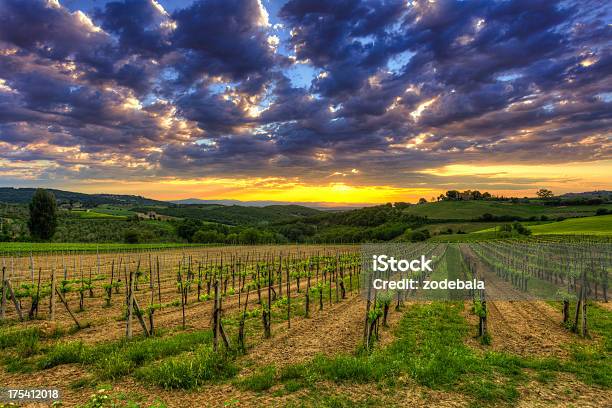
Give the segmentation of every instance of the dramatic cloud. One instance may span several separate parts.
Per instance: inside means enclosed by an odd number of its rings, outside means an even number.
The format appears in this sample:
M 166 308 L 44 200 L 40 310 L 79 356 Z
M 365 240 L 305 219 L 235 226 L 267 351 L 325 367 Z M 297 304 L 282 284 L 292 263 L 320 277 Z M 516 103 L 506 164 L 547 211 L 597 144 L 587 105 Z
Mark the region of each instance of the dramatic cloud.
M 113 176 L 127 181 L 221 179 L 284 177 L 291 186 L 339 183 L 343 185 L 441 189 L 458 182 L 507 190 L 528 188 L 536 182 L 555 181 L 543 171 L 540 180 L 521 175 L 468 174 L 445 171 L 460 166 L 537 166 L 581 162 L 601 162 L 610 170 L 612 106 L 612 18 L 607 1 L 490 0 L 339 0 L 196 0 L 123 0 L 92 2 L 52 0 L 0 0 L 0 181 L 17 183 L 21 180 L 103 180 Z

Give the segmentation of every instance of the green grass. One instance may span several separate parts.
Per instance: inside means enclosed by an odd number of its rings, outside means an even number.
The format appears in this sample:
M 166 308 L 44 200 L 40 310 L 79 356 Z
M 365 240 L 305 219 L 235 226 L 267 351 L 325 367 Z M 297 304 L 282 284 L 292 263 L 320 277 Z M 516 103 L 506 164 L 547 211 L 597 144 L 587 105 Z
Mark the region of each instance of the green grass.
M 279 377 L 279 381 L 298 380 L 310 384 L 323 380 L 330 380 L 336 382 L 373 382 L 394 386 L 400 377 L 408 375 L 419 384 L 430 388 L 451 391 L 459 391 L 475 399 L 493 403 L 513 403 L 517 397 L 516 384 L 523 373 L 515 373 L 497 365 L 508 363 L 501 357 L 497 361 L 488 359 L 464 344 L 463 340 L 469 333 L 470 329 L 465 320 L 460 314 L 463 307 L 462 303 L 436 302 L 431 304 L 418 304 L 409 308 L 401 320 L 397 333 L 398 337 L 391 345 L 383 349 L 378 349 L 370 354 L 354 356 L 341 355 L 332 357 L 318 356 L 308 363 L 284 368 Z M 482 383 L 481 378 L 491 378 L 495 376 L 499 381 Z
M 612 368 L 609 364 L 612 317 L 610 313 L 598 307 L 591 307 L 592 332 L 604 339 L 587 345 L 573 344 L 570 360 L 560 360 L 552 358 L 525 358 L 511 354 L 488 351 L 482 352 L 471 348 L 464 344 L 464 339 L 475 331 L 462 316 L 463 303 L 435 302 L 430 304 L 419 304 L 411 306 L 404 315 L 398 327 L 396 340 L 386 348 L 374 350 L 371 354 L 327 356 L 317 356 L 309 362 L 285 367 L 277 377 L 278 381 L 291 385 L 292 389 L 300 389 L 295 384 L 314 387 L 317 382 L 327 380 L 338 382 L 372 382 L 393 387 L 400 377 L 407 375 L 419 384 L 430 388 L 462 393 L 479 404 L 492 405 L 510 405 L 515 403 L 519 397 L 518 386 L 533 378 L 541 382 L 553 379 L 558 372 L 571 373 L 587 384 L 612 388 Z
M 498 216 L 513 216 L 527 218 L 534 216 L 538 217 L 542 215 L 546 215 L 550 218 L 563 217 L 570 217 L 594 215 L 598 208 L 603 208 L 612 209 L 612 204 L 573 206 L 548 206 L 538 203 L 520 203 L 489 201 L 443 201 L 441 202 L 429 203 L 407 207 L 403 212 L 420 216 L 426 216 L 432 219 L 459 220 L 471 220 L 479 217 L 486 213 Z
M 210 345 L 205 345 L 191 353 L 187 353 L 139 368 L 135 373 L 136 378 L 144 382 L 152 384 L 168 389 L 192 389 L 198 387 L 207 382 L 230 378 L 236 375 L 238 370 L 227 355 L 220 353 L 215 353 Z
M 18 329 L 4 329 L 0 331 L 0 350 L 5 350 L 9 348 L 18 347 L 26 342 L 32 341 L 28 339 L 34 338 L 38 340 L 41 336 L 40 328 L 32 327 L 34 328 Z
M 612 235 L 612 215 L 599 216 L 569 219 L 561 221 L 528 227 L 534 235 L 558 234 L 561 235 Z
M 98 250 L 101 252 L 106 252 L 130 250 L 137 250 L 160 249 L 178 248 L 192 246 L 204 246 L 201 244 L 171 243 L 147 244 L 104 243 L 38 243 L 16 242 L 0 242 L 0 253 L 4 254 L 15 253 L 25 253 L 34 252 L 39 253 L 44 252 L 69 251 L 95 252 Z
M 48 369 L 59 365 L 79 363 L 84 364 L 95 372 L 100 379 L 117 379 L 133 372 L 139 368 L 152 362 L 166 357 L 196 350 L 204 344 L 210 343 L 212 336 L 210 331 L 191 332 L 174 334 L 162 337 L 136 338 L 132 340 L 125 339 L 92 345 L 86 345 L 79 341 L 56 343 L 35 359 L 35 365 L 37 369 Z
M 259 392 L 267 390 L 272 387 L 275 383 L 276 370 L 274 366 L 265 366 L 260 368 L 254 373 L 248 376 L 237 381 L 236 384 L 239 388 L 256 392 Z

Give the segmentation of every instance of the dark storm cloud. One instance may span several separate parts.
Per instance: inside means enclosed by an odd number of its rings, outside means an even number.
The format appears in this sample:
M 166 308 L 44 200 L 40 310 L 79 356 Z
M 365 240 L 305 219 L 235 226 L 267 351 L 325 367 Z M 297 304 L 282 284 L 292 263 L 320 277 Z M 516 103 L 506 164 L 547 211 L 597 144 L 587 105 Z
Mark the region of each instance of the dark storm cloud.
M 103 10 L 99 9 L 95 12 L 96 19 L 100 21 L 102 26 L 106 31 L 117 35 L 121 47 L 125 52 L 154 57 L 158 57 L 170 50 L 169 29 L 171 22 L 168 14 L 159 10 L 151 0 L 128 0 L 110 2 L 105 5 Z
M 43 1 L 1 0 L 0 5 L 0 41 L 15 45 L 23 50 L 32 52 L 38 55 L 56 60 L 61 60 L 73 55 L 87 59 L 90 53 L 106 42 L 107 36 L 103 33 L 95 30 L 88 22 L 85 15 L 77 12 L 72 13 L 61 7 L 54 6 L 52 2 Z
M 318 180 L 359 167 L 358 181 L 391 185 L 442 181 L 419 170 L 455 163 L 501 162 L 552 163 L 609 158 L 612 90 L 612 21 L 607 1 L 501 1 L 291 0 L 276 8 L 278 15 L 268 16 L 265 0 L 200 0 L 166 12 L 162 0 L 102 1 L 87 14 L 54 0 L 0 0 L 0 148 L 3 160 L 22 161 L 46 160 L 56 164 L 55 174 L 92 177 L 106 167 L 117 175 L 122 167 L 126 177 L 224 175 L 281 176 Z M 295 81 L 295 70 L 306 76 L 308 87 Z
M 315 90 L 325 96 L 334 96 L 342 93 L 346 94 L 358 90 L 365 79 L 383 65 L 392 53 L 401 51 L 396 43 L 386 29 L 398 19 L 405 10 L 403 2 L 399 0 L 381 1 L 369 1 L 347 0 L 330 2 L 326 1 L 291 0 L 281 9 L 280 16 L 291 24 L 293 30 L 290 43 L 294 47 L 297 59 L 312 61 L 313 65 L 325 69 L 327 76 L 319 78 L 312 84 Z
M 227 76 L 233 80 L 248 80 L 250 76 L 259 77 L 274 65 L 274 55 L 267 43 L 266 19 L 257 1 L 231 0 L 201 0 L 193 3 L 190 7 L 177 11 L 173 15 L 178 27 L 173 34 L 173 45 L 181 54 L 179 70 L 188 79 L 218 75 Z

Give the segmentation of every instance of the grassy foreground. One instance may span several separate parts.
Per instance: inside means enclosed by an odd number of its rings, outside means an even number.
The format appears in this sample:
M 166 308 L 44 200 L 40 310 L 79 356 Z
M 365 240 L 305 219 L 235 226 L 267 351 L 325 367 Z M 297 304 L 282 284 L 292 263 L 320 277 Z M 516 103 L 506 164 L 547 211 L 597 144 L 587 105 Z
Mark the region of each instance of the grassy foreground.
M 533 357 L 527 358 L 507 353 L 472 348 L 463 341 L 476 331 L 465 319 L 464 302 L 435 302 L 428 304 L 415 304 L 406 309 L 396 330 L 396 338 L 388 347 L 375 348 L 369 353 L 360 348 L 356 353 L 331 356 L 319 355 L 304 363 L 286 366 L 281 369 L 271 366 L 260 366 L 247 377 L 235 377 L 243 367 L 236 355 L 217 355 L 211 352 L 211 331 L 169 333 L 161 337 L 114 341 L 95 345 L 87 345 L 80 342 L 57 342 L 48 348 L 38 343 L 46 336 L 34 329 L 16 332 L 0 327 L 0 346 L 5 352 L 2 361 L 8 371 L 32 372 L 66 364 L 82 364 L 93 376 L 71 383 L 70 388 L 101 388 L 99 381 L 109 381 L 104 391 L 94 394 L 87 407 L 141 407 L 133 401 L 120 402 L 121 397 L 110 392 L 113 382 L 130 375 L 145 385 L 170 389 L 205 389 L 219 382 L 229 382 L 239 390 L 252 391 L 268 398 L 291 394 L 301 390 L 303 406 L 380 406 L 384 401 L 364 403 L 368 396 L 323 395 L 322 384 L 374 384 L 387 395 L 392 396 L 401 389 L 415 385 L 458 394 L 470 401 L 472 406 L 513 406 L 521 399 L 520 387 L 533 380 L 543 383 L 554 381 L 559 373 L 571 374 L 585 384 L 608 390 L 612 388 L 612 367 L 607 363 L 612 355 L 612 314 L 596 305 L 590 306 L 591 330 L 597 339 L 588 344 L 567 344 L 571 355 L 566 359 Z M 165 406 L 162 401 L 156 407 Z

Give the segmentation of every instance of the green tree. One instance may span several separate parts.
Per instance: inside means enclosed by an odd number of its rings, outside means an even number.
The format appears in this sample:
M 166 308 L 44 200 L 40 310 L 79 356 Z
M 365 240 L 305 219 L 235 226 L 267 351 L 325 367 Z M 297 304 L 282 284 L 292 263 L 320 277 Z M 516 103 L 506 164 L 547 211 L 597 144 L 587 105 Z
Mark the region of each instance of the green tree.
M 28 227 L 31 235 L 34 239 L 41 240 L 47 240 L 53 237 L 57 227 L 57 206 L 55 197 L 52 193 L 42 189 L 37 189 L 29 206 L 29 214 Z
M 537 196 L 541 199 L 549 199 L 553 197 L 554 195 L 552 191 L 548 189 L 539 189 L 536 193 Z
M 242 231 L 239 235 L 239 239 L 240 243 L 245 244 L 256 244 L 260 242 L 260 235 L 259 231 L 254 228 L 249 228 L 247 229 Z
M 200 229 L 202 225 L 201 221 L 194 219 L 185 219 L 178 224 L 177 229 L 177 234 L 182 238 L 188 241 L 188 242 L 192 242 L 192 238 L 195 233 Z
M 201 229 L 194 233 L 192 238 L 192 242 L 197 243 L 221 243 L 225 242 L 225 235 L 218 232 L 214 230 L 205 230 Z

